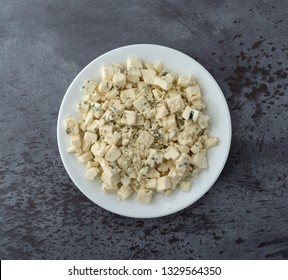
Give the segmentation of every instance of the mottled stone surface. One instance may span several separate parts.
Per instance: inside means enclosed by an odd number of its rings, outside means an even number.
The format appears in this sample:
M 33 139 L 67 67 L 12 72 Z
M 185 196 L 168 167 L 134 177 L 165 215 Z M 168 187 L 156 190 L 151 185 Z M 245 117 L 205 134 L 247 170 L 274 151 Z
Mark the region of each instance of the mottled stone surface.
M 0 79 L 1 91 L 0 114 L 1 118 L 0 177 L 0 259 L 9 259 L 279 259 L 288 258 L 287 114 L 288 26 L 288 4 L 287 0 L 225 1 L 134 1 L 0 0 Z M 58 151 L 56 137 L 56 123 L 60 103 L 69 84 L 83 67 L 96 57 L 111 49 L 133 43 L 154 43 L 175 48 L 195 58 L 213 74 L 223 91 L 231 111 L 233 134 L 231 152 L 223 172 L 211 190 L 197 203 L 174 215 L 150 220 L 126 218 L 107 212 L 92 203 L 74 186 L 64 169 Z

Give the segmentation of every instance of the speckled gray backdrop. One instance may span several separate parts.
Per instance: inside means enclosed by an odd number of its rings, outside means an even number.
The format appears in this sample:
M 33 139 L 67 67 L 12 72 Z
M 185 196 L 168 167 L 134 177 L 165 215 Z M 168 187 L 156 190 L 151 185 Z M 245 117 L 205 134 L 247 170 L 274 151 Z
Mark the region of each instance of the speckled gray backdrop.
M 288 258 L 287 126 L 287 104 L 288 0 L 265 1 L 214 1 L 138 1 L 0 0 L 0 85 L 1 91 L 0 114 L 1 118 L 0 215 L 0 258 L 5 259 L 263 259 L 277 259 Z M 199 201 L 190 207 L 176 214 L 162 218 L 148 220 L 127 218 L 112 214 L 96 206 L 81 194 L 66 174 L 57 149 L 56 132 L 57 115 L 61 101 L 68 86 L 80 70 L 96 57 L 114 48 L 133 43 L 154 43 L 175 48 L 195 58 L 211 72 L 221 87 L 227 100 L 232 115 L 233 133 L 231 152 L 223 172 L 211 190 Z

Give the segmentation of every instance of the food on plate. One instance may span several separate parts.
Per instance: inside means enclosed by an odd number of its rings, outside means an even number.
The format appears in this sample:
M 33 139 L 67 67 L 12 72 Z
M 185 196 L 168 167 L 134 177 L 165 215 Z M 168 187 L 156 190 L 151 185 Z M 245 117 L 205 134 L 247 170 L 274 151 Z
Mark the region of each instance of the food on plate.
M 180 75 L 165 69 L 161 63 L 152 64 L 145 63 L 135 56 L 127 59 L 126 65 L 121 64 L 103 65 L 101 69 L 101 81 L 85 80 L 82 86 L 83 98 L 75 107 L 80 119 L 68 118 L 64 121 L 66 133 L 70 136 L 70 145 L 67 151 L 75 154 L 79 162 L 86 163 L 87 167 L 85 177 L 90 180 L 100 179 L 105 193 L 110 194 L 116 193 L 122 200 L 126 200 L 135 192 L 139 203 L 149 204 L 152 200 L 155 193 L 170 195 L 177 187 L 186 192 L 190 190 L 192 182 L 191 178 L 197 176 L 201 170 L 208 167 L 207 150 L 217 144 L 217 138 L 209 136 L 209 117 L 204 112 L 205 107 L 200 88 L 192 74 Z

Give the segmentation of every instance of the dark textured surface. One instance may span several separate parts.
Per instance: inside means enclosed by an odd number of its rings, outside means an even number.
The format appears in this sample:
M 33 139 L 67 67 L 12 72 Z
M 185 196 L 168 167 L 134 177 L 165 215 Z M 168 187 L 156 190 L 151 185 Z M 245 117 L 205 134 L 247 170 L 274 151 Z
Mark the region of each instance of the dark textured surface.
M 288 58 L 288 4 L 287 0 L 271 1 L 134 1 L 62 1 L 0 0 L 0 75 L 1 93 L 0 112 L 1 116 L 0 217 L 0 259 L 155 259 L 277 259 L 288 258 L 287 114 Z M 199 201 L 190 207 L 176 214 L 162 218 L 148 220 L 127 218 L 115 215 L 103 210 L 84 197 L 71 181 L 65 171 L 58 153 L 56 137 L 56 122 L 60 103 L 69 84 L 83 67 L 96 57 L 113 48 L 135 43 L 154 43 L 175 48 L 195 58 L 212 73 L 222 89 L 231 111 L 233 131 L 231 152 L 223 172 L 213 188 Z

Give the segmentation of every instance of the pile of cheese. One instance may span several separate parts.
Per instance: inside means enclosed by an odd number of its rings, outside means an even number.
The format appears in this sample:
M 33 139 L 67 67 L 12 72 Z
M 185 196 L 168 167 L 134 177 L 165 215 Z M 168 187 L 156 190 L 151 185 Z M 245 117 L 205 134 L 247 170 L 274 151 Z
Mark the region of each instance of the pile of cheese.
M 178 186 L 184 191 L 189 191 L 191 186 L 191 177 L 196 176 L 203 168 L 207 168 L 207 159 L 206 155 L 208 148 L 217 144 L 217 138 L 208 136 L 208 125 L 209 117 L 202 112 L 205 106 L 201 98 L 201 91 L 192 75 L 178 75 L 163 69 L 162 63 L 152 64 L 143 62 L 138 58 L 132 57 L 127 59 L 126 68 L 123 64 L 103 65 L 101 69 L 101 82 L 86 80 L 81 88 L 84 94 L 82 101 L 77 104 L 76 109 L 81 119 L 69 118 L 65 120 L 65 129 L 70 138 L 70 146 L 67 152 L 74 152 L 79 162 L 87 164 L 87 171 L 85 177 L 90 180 L 100 178 L 104 192 L 108 194 L 116 193 L 123 200 L 127 199 L 132 193 L 136 191 L 138 202 L 146 204 L 150 203 L 155 192 L 168 195 Z

